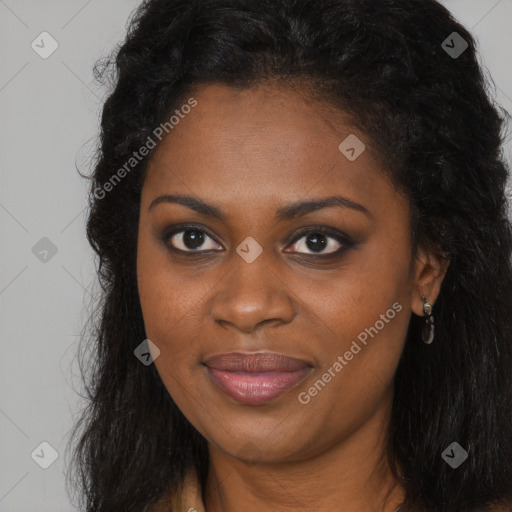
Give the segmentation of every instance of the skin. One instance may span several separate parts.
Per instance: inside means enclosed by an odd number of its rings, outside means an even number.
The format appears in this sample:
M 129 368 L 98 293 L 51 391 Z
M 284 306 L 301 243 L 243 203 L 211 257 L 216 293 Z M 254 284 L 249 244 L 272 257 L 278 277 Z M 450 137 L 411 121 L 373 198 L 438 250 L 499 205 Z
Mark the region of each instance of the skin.
M 142 192 L 138 242 L 138 285 L 147 336 L 162 350 L 154 363 L 168 391 L 185 416 L 209 442 L 210 464 L 204 498 L 207 512 L 243 511 L 310 511 L 393 512 L 403 499 L 403 491 L 391 476 L 384 454 L 393 393 L 393 379 L 404 344 L 411 313 L 423 316 L 421 294 L 434 304 L 448 265 L 424 249 L 412 260 L 409 201 L 397 191 L 374 157 L 367 137 L 348 125 L 342 112 L 308 99 L 305 94 L 274 85 L 263 85 L 240 91 L 218 84 L 200 87 L 192 94 L 199 104 L 161 141 L 152 158 Z M 211 382 L 202 361 L 209 355 L 235 351 L 257 352 L 268 350 L 305 360 L 315 368 L 298 386 L 270 402 L 255 406 L 239 404 L 220 392 Z M 306 391 L 348 350 L 361 332 L 373 325 L 397 302 L 403 307 L 308 404 L 299 403 L 298 394 Z M 338 194 L 365 207 L 369 214 L 347 207 L 327 207 L 287 221 L 276 220 L 276 210 L 292 202 L 328 197 Z M 226 214 L 225 222 L 175 203 L 163 202 L 149 209 L 153 199 L 166 194 L 188 194 L 214 204 Z M 346 234 L 354 243 L 349 247 L 326 234 L 328 245 L 317 254 L 305 244 L 309 237 L 302 228 L 327 226 Z M 165 242 L 161 240 L 168 228 L 191 222 L 206 230 L 203 245 L 195 249 L 181 238 L 184 228 Z M 337 147 L 351 133 L 366 143 L 366 150 L 354 161 L 349 161 Z M 254 238 L 264 251 L 253 263 L 247 263 L 235 250 L 248 237 Z M 346 248 L 338 257 L 328 256 L 342 246 Z M 172 252 L 173 246 L 189 253 Z

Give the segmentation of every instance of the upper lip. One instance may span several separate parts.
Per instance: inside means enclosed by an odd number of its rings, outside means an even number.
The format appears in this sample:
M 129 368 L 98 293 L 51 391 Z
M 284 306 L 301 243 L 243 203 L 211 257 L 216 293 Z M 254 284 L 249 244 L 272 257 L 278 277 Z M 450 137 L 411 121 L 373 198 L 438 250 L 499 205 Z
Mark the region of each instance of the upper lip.
M 295 371 L 312 366 L 305 361 L 295 358 L 272 352 L 245 353 L 237 352 L 232 352 L 207 357 L 204 362 L 207 366 L 218 370 L 249 373 L 256 372 L 274 372 Z

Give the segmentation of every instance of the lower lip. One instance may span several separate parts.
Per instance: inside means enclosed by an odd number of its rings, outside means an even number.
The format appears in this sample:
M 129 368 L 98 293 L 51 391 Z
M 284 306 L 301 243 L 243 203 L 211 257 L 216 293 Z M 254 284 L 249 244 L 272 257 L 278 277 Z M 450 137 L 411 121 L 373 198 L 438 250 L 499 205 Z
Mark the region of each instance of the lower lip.
M 207 367 L 209 375 L 214 384 L 224 393 L 236 401 L 240 403 L 251 405 L 258 405 L 274 399 L 278 397 L 297 386 L 310 372 L 312 368 L 308 367 L 293 371 L 267 372 L 256 373 L 224 371 L 209 367 Z

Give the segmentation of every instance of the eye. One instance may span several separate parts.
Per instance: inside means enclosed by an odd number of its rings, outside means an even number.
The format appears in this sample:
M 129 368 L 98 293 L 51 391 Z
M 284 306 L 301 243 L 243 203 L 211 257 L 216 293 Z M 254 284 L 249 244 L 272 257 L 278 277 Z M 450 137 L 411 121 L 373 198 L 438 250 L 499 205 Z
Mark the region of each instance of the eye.
M 197 227 L 187 227 L 186 229 L 176 230 L 167 234 L 163 238 L 164 242 L 171 245 L 175 250 L 183 252 L 196 252 L 200 253 L 215 250 L 222 250 L 222 247 L 213 240 L 204 230 Z
M 346 249 L 351 246 L 350 238 L 338 232 L 334 232 L 330 229 L 320 227 L 301 233 L 300 238 L 296 238 L 292 247 L 291 245 L 292 252 L 296 252 L 309 255 L 330 255 L 342 252 Z M 288 249 L 286 252 L 290 252 Z
M 304 231 L 294 238 L 295 242 L 284 252 L 291 252 L 314 256 L 327 256 L 341 253 L 353 245 L 348 236 L 331 228 L 321 227 L 315 227 Z M 163 235 L 162 240 L 166 245 L 170 245 L 172 250 L 183 253 L 195 253 L 200 254 L 215 251 L 222 251 L 223 247 L 215 241 L 213 237 L 208 234 L 206 230 L 198 226 L 181 226 Z

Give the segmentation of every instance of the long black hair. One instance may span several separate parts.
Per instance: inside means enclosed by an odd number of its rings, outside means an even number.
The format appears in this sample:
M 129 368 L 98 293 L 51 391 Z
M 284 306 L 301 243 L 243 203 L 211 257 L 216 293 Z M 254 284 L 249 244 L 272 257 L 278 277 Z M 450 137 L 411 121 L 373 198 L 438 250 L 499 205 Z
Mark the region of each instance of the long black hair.
M 100 144 L 91 180 L 87 237 L 98 256 L 98 274 L 102 289 L 93 331 L 83 337 L 90 357 L 83 367 L 88 403 L 74 430 L 73 464 L 69 475 L 87 512 L 141 511 L 182 479 L 188 467 L 195 466 L 203 483 L 209 466 L 206 441 L 184 417 L 167 392 L 154 366 L 143 366 L 132 351 L 146 338 L 136 282 L 137 231 L 141 188 L 152 151 L 115 182 L 112 178 L 165 120 L 190 97 L 195 86 L 217 82 L 244 89 L 263 82 L 289 84 L 345 113 L 372 143 L 397 188 L 405 193 L 411 204 L 414 248 L 425 246 L 451 261 L 434 309 L 436 331 L 433 345 L 422 344 L 420 332 L 423 319 L 413 314 L 395 382 L 395 393 L 387 454 L 392 469 L 407 492 L 403 510 L 442 512 L 473 512 L 492 502 L 512 500 L 512 240 L 505 189 L 508 174 L 502 149 L 507 113 L 491 98 L 489 82 L 478 60 L 475 38 L 436 0 L 145 0 L 133 15 L 124 44 L 94 67 L 99 80 L 112 85 L 102 111 Z M 469 458 L 455 470 L 440 455 L 454 441 L 466 450 Z

